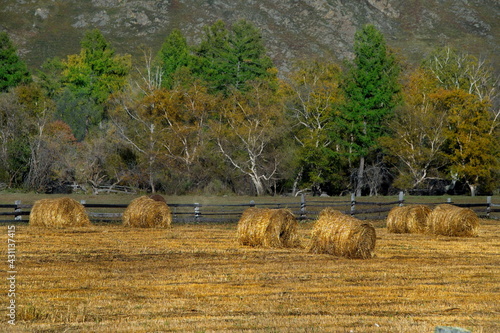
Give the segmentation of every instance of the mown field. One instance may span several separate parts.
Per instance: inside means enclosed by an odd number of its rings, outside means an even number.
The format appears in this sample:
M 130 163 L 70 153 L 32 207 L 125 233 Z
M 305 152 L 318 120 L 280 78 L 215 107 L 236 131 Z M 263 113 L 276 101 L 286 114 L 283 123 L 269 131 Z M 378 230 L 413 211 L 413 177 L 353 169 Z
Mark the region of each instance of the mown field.
M 22 225 L 16 226 L 16 326 L 7 324 L 8 287 L 5 282 L 2 292 L 2 326 L 13 332 L 335 332 L 433 332 L 437 325 L 458 326 L 477 332 L 498 332 L 500 313 L 500 235 L 497 220 L 483 220 L 478 238 L 459 238 L 439 236 L 388 234 L 383 221 L 375 222 L 377 234 L 376 258 L 366 260 L 355 260 L 307 253 L 306 248 L 313 222 L 300 223 L 300 234 L 304 248 L 292 249 L 264 249 L 239 246 L 235 240 L 236 224 L 175 224 L 168 230 L 129 229 L 115 224 L 57 230 L 40 229 Z M 7 257 L 7 225 L 2 225 L 0 237 L 2 259 Z M 4 263 L 2 271 L 6 277 L 8 268 Z

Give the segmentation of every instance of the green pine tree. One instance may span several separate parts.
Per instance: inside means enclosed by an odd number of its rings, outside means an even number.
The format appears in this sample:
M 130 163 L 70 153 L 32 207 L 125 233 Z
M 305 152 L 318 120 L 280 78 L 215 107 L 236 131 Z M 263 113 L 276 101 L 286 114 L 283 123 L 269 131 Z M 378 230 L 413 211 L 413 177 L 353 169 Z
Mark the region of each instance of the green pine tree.
M 9 88 L 19 86 L 17 85 L 27 83 L 31 81 L 31 77 L 26 65 L 17 54 L 16 49 L 6 32 L 0 32 L 0 92 L 6 92 Z
M 354 48 L 355 58 L 351 64 L 343 86 L 346 97 L 346 106 L 343 116 L 346 133 L 346 140 L 352 155 L 359 158 L 359 164 L 356 188 L 356 194 L 361 196 L 361 190 L 364 185 L 363 179 L 365 159 L 370 151 L 377 145 L 377 139 L 388 131 L 387 121 L 390 117 L 398 100 L 397 96 L 400 90 L 398 79 L 400 70 L 394 55 L 388 51 L 384 37 L 373 25 L 367 25 L 355 33 Z
M 212 92 L 220 92 L 227 94 L 234 89 L 242 91 L 249 87 L 245 83 L 258 78 L 273 77 L 272 70 L 272 62 L 266 54 L 266 50 L 263 43 L 261 35 L 257 28 L 247 21 L 241 20 L 234 24 L 231 30 L 227 28 L 224 22 L 219 20 L 211 26 L 205 27 L 205 35 L 196 52 L 197 58 L 197 63 L 195 66 L 195 72 L 197 76 L 208 83 Z
M 125 87 L 131 66 L 131 60 L 129 55 L 123 56 L 115 55 L 115 52 L 99 30 L 95 29 L 87 32 L 81 42 L 81 54 L 70 55 L 62 64 L 62 88 L 59 93 L 57 104 L 58 106 L 57 115 L 71 126 L 75 136 L 79 139 L 83 139 L 89 128 L 98 124 L 107 117 L 106 102 L 111 94 L 118 92 Z
M 192 62 L 192 56 L 188 45 L 186 39 L 182 34 L 180 30 L 174 29 L 166 39 L 161 48 L 158 54 L 159 63 L 162 69 L 162 86 L 170 89 L 173 87 L 176 75 L 180 70 L 188 68 Z

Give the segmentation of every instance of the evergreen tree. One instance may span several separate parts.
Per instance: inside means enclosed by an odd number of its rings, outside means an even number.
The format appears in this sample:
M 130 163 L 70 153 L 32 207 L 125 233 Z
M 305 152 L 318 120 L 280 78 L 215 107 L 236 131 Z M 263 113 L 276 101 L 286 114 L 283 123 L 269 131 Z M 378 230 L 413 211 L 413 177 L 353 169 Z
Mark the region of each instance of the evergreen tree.
M 205 27 L 205 35 L 196 52 L 197 58 L 197 63 L 195 69 L 197 76 L 208 83 L 212 92 L 221 92 L 227 94 L 233 89 L 244 91 L 247 87 L 246 82 L 255 79 L 275 75 L 270 70 L 272 67 L 272 62 L 266 54 L 266 50 L 263 44 L 261 35 L 257 28 L 248 22 L 243 20 L 239 21 L 233 25 L 232 30 L 228 30 L 224 22 L 219 20 L 211 26 Z
M 111 93 L 118 91 L 124 87 L 126 83 L 126 79 L 131 67 L 131 63 L 130 56 L 118 56 L 99 30 L 95 29 L 87 32 L 81 42 L 81 51 L 79 55 L 73 55 L 69 56 L 65 64 L 65 70 L 63 73 L 67 86 L 76 90 L 84 90 L 97 104 L 101 104 L 108 98 Z
M 195 72 L 198 77 L 209 84 L 209 87 L 212 92 L 218 92 L 226 90 L 231 81 L 232 73 L 232 69 L 230 63 L 235 61 L 229 58 L 232 56 L 229 40 L 229 32 L 223 21 L 219 20 L 211 26 L 206 26 L 204 30 L 204 37 L 197 50 L 197 62 L 195 66 Z
M 400 70 L 394 56 L 387 49 L 384 37 L 373 25 L 367 25 L 355 33 L 354 48 L 355 58 L 351 64 L 343 86 L 346 97 L 346 107 L 343 115 L 346 132 L 346 142 L 353 156 L 359 157 L 359 164 L 356 188 L 356 194 L 361 196 L 361 190 L 364 185 L 363 179 L 365 159 L 371 149 L 376 146 L 378 138 L 387 132 L 387 121 L 390 117 L 396 104 L 399 91 L 398 77 Z
M 234 55 L 235 64 L 232 64 L 235 72 L 233 84 L 236 89 L 241 89 L 245 83 L 259 77 L 264 77 L 269 74 L 268 70 L 273 66 L 271 59 L 266 54 L 266 50 L 262 40 L 262 36 L 259 30 L 249 22 L 244 20 L 240 20 L 233 25 L 230 41 Z
M 26 65 L 19 57 L 16 52 L 16 48 L 10 40 L 9 36 L 4 32 L 0 32 L 0 92 L 6 92 L 11 87 L 15 87 L 21 84 L 31 82 L 31 78 Z
M 57 113 L 61 119 L 69 123 L 72 128 L 76 137 L 82 139 L 89 128 L 100 123 L 106 116 L 106 110 L 105 103 L 111 94 L 122 90 L 126 83 L 131 66 L 130 56 L 118 56 L 98 29 L 87 32 L 81 42 L 81 50 L 80 54 L 67 56 L 67 61 L 63 61 L 62 80 L 63 88 L 59 97 Z
M 192 56 L 186 40 L 180 30 L 174 29 L 166 39 L 161 48 L 158 54 L 159 63 L 162 70 L 162 86 L 171 89 L 174 83 L 176 73 L 182 69 L 190 67 L 192 60 Z

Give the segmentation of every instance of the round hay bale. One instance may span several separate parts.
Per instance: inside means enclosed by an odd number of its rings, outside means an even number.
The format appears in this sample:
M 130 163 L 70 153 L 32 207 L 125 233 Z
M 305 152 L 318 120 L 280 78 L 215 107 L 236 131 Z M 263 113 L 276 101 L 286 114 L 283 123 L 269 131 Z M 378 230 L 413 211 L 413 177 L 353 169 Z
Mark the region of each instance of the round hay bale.
M 295 217 L 291 211 L 287 209 L 272 209 L 248 208 L 243 213 L 238 223 L 237 232 L 237 236 L 239 244 L 249 246 L 254 246 L 280 248 L 288 248 L 300 246 L 300 241 L 298 237 L 298 223 Z
M 427 232 L 431 234 L 458 237 L 473 237 L 478 236 L 479 225 L 480 225 L 479 219 L 475 212 L 467 208 L 462 208 L 448 204 L 442 204 L 435 207 L 429 215 L 427 221 Z
M 324 208 L 321 212 L 315 224 L 311 233 L 311 243 L 309 248 L 309 252 L 314 253 L 323 253 L 350 258 L 366 259 L 372 257 L 376 242 L 376 235 L 375 228 L 369 223 L 364 223 L 353 217 L 344 214 L 332 208 Z
M 122 218 L 124 226 L 147 228 L 166 228 L 170 227 L 172 220 L 172 216 L 169 206 L 163 201 L 157 201 L 146 196 L 141 196 L 141 197 L 134 199 L 128 206 L 124 213 Z
M 427 221 L 428 216 L 432 210 L 427 205 L 408 205 L 410 206 L 395 207 L 389 212 L 386 223 L 388 232 L 393 233 L 426 233 Z
M 31 210 L 29 218 L 29 225 L 39 227 L 51 227 L 55 228 L 74 227 L 80 227 L 91 226 L 91 223 L 86 213 L 83 205 L 76 201 L 70 198 L 62 197 L 64 198 L 50 199 L 42 199 L 35 202 Z

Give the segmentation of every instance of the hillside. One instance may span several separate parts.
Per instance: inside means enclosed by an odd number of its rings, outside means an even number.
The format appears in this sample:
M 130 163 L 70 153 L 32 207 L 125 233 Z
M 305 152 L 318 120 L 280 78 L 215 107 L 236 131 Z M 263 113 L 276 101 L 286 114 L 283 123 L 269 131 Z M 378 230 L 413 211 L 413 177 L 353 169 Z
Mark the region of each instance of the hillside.
M 412 62 L 416 62 L 436 46 L 449 45 L 490 60 L 499 69 L 500 3 L 496 0 L 348 0 L 262 1 L 196 0 L 93 0 L 89 1 L 71 0 L 3 0 L 0 9 L 0 29 L 8 32 L 30 67 L 38 67 L 47 57 L 62 56 L 79 52 L 79 42 L 86 29 L 99 28 L 120 53 L 137 54 L 136 46 L 142 43 L 157 50 L 172 29 L 179 28 L 192 44 L 200 38 L 202 27 L 219 19 L 229 22 L 244 18 L 252 22 L 262 30 L 269 51 L 277 66 L 283 71 L 289 69 L 294 59 L 315 56 L 329 56 L 339 60 L 350 57 L 353 38 L 356 29 L 367 23 L 372 23 L 384 33 L 389 44 Z

